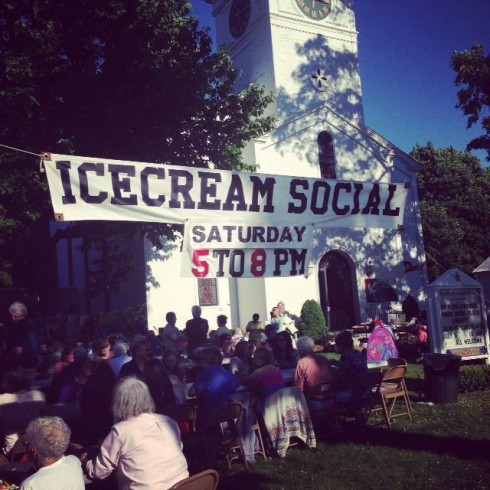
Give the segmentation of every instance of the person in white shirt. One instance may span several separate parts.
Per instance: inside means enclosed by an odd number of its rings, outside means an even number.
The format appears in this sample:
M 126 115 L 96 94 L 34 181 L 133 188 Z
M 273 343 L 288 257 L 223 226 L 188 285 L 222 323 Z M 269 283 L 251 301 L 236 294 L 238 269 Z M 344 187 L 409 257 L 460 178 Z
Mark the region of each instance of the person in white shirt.
M 184 348 L 184 342 L 186 341 L 186 337 L 184 333 L 176 327 L 177 318 L 175 312 L 167 312 L 166 317 L 167 325 L 162 329 L 163 341 L 167 350 L 173 350 L 177 352 L 181 352 Z
M 83 454 L 81 458 L 85 465 L 85 470 L 90 479 L 106 479 L 115 468 L 119 490 L 166 490 L 176 483 L 188 477 L 188 465 L 182 450 L 180 431 L 176 422 L 167 416 L 154 413 L 155 407 L 148 388 L 144 382 L 134 377 L 121 378 L 114 391 L 112 407 L 115 424 L 101 446 L 99 453 L 94 459 L 88 460 L 88 454 Z
M 49 488 L 51 490 L 85 490 L 85 484 L 80 460 L 75 456 L 71 455 L 67 456 L 64 455 L 69 445 L 71 433 L 70 429 L 60 417 L 44 417 L 33 420 L 29 424 L 25 433 L 28 457 L 31 463 L 39 470 L 23 481 L 20 490 L 40 490 Z

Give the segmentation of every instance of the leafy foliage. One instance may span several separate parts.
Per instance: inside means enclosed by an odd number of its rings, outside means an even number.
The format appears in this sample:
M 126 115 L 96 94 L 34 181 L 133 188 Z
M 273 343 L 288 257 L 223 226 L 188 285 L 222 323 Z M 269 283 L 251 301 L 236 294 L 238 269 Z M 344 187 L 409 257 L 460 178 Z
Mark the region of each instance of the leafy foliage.
M 483 45 L 475 45 L 469 51 L 455 52 L 451 58 L 451 66 L 457 73 L 455 81 L 456 86 L 464 86 L 457 92 L 458 100 L 457 107 L 462 109 L 463 113 L 468 116 L 467 123 L 467 127 L 470 128 L 481 119 L 481 123 L 486 134 L 473 139 L 467 146 L 467 150 L 480 149 L 487 151 L 487 160 L 490 161 L 490 116 L 489 112 L 490 106 L 490 55 L 485 56 Z
M 260 86 L 251 85 L 239 94 L 233 93 L 238 74 L 227 51 L 213 52 L 209 32 L 200 28 L 187 0 L 39 0 L 0 0 L 0 143 L 38 153 L 45 151 L 119 159 L 205 167 L 211 162 L 216 168 L 252 170 L 252 166 L 243 161 L 241 151 L 249 141 L 272 129 L 275 120 L 262 114 L 272 99 Z M 46 183 L 38 171 L 38 159 L 0 148 L 0 169 L 2 176 L 0 187 L 0 253 L 3 274 L 0 279 L 4 285 L 13 282 L 12 264 L 26 272 L 22 242 L 33 244 L 32 224 L 48 218 L 51 213 Z M 93 244 L 102 241 L 117 225 L 78 224 L 77 233 Z M 161 237 L 172 238 L 175 230 L 167 225 L 137 225 L 158 248 L 162 246 Z M 118 223 L 117 229 L 133 236 L 134 226 Z
M 429 275 L 432 280 L 447 269 L 458 268 L 470 275 L 475 268 L 488 257 L 488 245 L 490 238 L 490 197 L 488 191 L 490 187 L 490 169 L 482 167 L 478 159 L 469 153 L 463 153 L 452 148 L 437 149 L 429 142 L 425 147 L 416 146 L 410 155 L 420 162 L 422 168 L 417 177 L 421 209 L 425 248 L 428 255 L 428 265 Z
M 298 327 L 302 335 L 306 335 L 311 337 L 315 340 L 322 340 L 328 335 L 328 329 L 320 304 L 314 300 L 306 300 L 302 307 L 300 315 L 300 321 Z
M 460 368 L 459 379 L 459 390 L 461 393 L 465 393 L 477 391 L 481 391 L 490 389 L 490 366 L 478 365 L 465 365 Z

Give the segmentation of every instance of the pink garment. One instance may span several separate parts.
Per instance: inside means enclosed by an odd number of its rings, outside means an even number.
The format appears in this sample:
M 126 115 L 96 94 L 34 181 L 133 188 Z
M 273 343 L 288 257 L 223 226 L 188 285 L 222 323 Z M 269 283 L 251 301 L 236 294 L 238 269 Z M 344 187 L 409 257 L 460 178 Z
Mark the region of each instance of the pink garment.
M 252 383 L 254 388 L 259 394 L 262 399 L 270 395 L 276 391 L 285 387 L 286 383 L 281 371 L 276 366 L 270 365 L 266 365 L 257 369 L 251 374 L 249 379 Z
M 303 392 L 322 383 L 329 383 L 332 379 L 329 363 L 325 357 L 317 354 L 309 354 L 299 359 L 296 369 L 294 379 L 294 384 Z
M 398 357 L 398 351 L 393 333 L 389 327 L 383 326 L 378 326 L 373 331 L 369 337 L 366 350 L 367 360 L 369 362 L 375 362 Z

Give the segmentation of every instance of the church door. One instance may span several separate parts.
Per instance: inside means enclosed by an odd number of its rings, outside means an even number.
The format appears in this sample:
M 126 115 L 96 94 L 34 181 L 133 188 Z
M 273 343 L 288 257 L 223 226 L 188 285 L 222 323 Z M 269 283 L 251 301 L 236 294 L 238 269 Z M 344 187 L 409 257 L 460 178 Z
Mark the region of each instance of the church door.
M 351 263 L 343 253 L 336 251 L 330 251 L 322 257 L 319 266 L 319 271 L 318 276 L 319 281 L 321 305 L 330 331 L 339 331 L 345 329 L 352 328 L 356 323 L 353 280 Z

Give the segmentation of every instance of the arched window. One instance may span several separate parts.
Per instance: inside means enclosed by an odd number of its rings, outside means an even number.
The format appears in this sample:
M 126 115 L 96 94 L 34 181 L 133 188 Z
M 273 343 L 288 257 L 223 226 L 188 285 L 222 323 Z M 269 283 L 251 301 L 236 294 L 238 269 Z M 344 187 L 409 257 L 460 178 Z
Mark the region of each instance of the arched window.
M 330 134 L 325 131 L 319 133 L 317 140 L 318 144 L 319 161 L 321 176 L 322 178 L 331 179 L 336 179 L 336 170 L 334 149 L 334 145 L 333 140 Z

